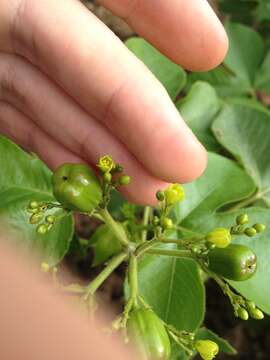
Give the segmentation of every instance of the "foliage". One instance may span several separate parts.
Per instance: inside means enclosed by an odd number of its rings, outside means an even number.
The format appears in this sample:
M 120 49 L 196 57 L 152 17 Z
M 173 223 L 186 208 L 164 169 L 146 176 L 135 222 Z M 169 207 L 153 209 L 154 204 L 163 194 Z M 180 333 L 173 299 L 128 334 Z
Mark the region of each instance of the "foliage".
M 115 329 L 125 327 L 130 312 L 136 304 L 154 310 L 170 335 L 172 347 L 170 360 L 190 359 L 194 354 L 194 341 L 211 340 L 218 344 L 220 351 L 233 355 L 236 351 L 225 341 L 209 330 L 202 327 L 205 314 L 205 279 L 212 276 L 231 303 L 235 315 L 243 319 L 250 315 L 259 318 L 263 316 L 261 310 L 270 315 L 269 265 L 270 249 L 269 237 L 270 233 L 270 112 L 264 99 L 270 96 L 270 43 L 267 38 L 270 15 L 269 0 L 219 0 L 218 5 L 219 14 L 226 15 L 226 29 L 230 42 L 230 49 L 223 63 L 216 69 L 203 73 L 186 73 L 181 67 L 174 64 L 147 42 L 139 37 L 129 39 L 125 44 L 137 57 L 141 59 L 163 85 L 186 122 L 208 150 L 208 166 L 203 176 L 192 183 L 183 185 L 185 200 L 169 206 L 166 202 L 166 191 L 159 194 L 159 212 L 129 204 L 116 192 L 110 192 L 121 185 L 121 181 L 114 180 L 114 175 L 119 169 L 110 157 L 102 158 L 100 164 L 103 201 L 99 209 L 88 214 L 106 223 L 99 226 L 89 240 L 82 240 L 85 256 L 90 246 L 94 252 L 93 266 L 108 263 L 98 277 L 85 288 L 73 284 L 65 290 L 81 294 L 91 306 L 95 291 L 115 268 L 124 261 L 128 262 L 129 269 L 126 281 L 126 305 L 123 313 L 114 324 Z M 37 250 L 46 271 L 61 263 L 65 255 L 74 250 L 70 246 L 74 233 L 71 210 L 55 202 L 51 180 L 52 172 L 33 154 L 28 154 L 7 139 L 0 137 L 0 216 L 18 245 Z M 258 267 L 255 275 L 246 281 L 239 282 L 225 279 L 212 272 L 205 261 L 215 241 L 207 241 L 207 234 L 216 228 L 229 229 L 233 243 L 247 246 L 256 254 Z M 42 217 L 53 215 L 57 220 L 45 234 L 38 233 L 35 226 L 29 223 L 29 218 L 34 213 L 29 205 L 30 201 L 36 201 Z M 244 214 L 252 222 L 248 225 L 239 223 Z M 122 174 L 122 184 L 127 183 L 131 180 Z M 259 232 L 261 223 L 266 225 L 265 231 Z M 130 258 L 123 250 L 126 245 L 129 250 Z M 138 282 L 132 277 L 138 274 Z

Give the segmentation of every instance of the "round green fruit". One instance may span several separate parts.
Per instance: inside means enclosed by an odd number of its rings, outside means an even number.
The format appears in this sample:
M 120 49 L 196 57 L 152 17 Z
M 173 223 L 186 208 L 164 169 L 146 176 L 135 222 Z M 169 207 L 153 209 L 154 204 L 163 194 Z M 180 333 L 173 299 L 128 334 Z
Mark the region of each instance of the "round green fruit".
M 219 275 L 225 278 L 236 281 L 242 281 L 246 280 L 250 278 L 255 274 L 257 265 L 256 260 L 256 256 L 250 248 L 242 245 L 231 244 L 225 248 L 216 248 L 210 251 L 208 255 L 209 263 L 209 269 Z
M 102 198 L 102 190 L 98 179 L 92 170 L 87 166 L 83 164 L 76 164 L 66 163 L 61 166 L 54 172 L 52 181 L 53 185 L 53 192 L 56 199 L 67 209 L 84 212 L 90 212 L 98 206 Z
M 171 347 L 169 337 L 164 325 L 160 318 L 150 309 L 139 309 L 132 312 L 127 323 L 127 328 L 130 339 L 137 347 L 140 354 L 140 360 L 168 360 L 170 356 L 171 351 Z

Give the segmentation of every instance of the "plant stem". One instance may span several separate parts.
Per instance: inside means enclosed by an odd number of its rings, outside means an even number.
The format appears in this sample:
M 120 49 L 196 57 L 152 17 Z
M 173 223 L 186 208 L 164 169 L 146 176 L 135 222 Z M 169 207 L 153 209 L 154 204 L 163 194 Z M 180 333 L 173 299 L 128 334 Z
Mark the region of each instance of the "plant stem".
M 142 225 L 146 227 L 148 224 L 150 215 L 151 215 L 152 210 L 150 206 L 146 206 L 144 209 L 143 221 Z M 147 237 L 147 228 L 145 228 L 142 230 L 141 241 L 142 243 L 146 241 Z
M 183 258 L 181 257 L 190 258 L 194 258 L 194 256 L 190 251 L 184 250 L 179 250 L 165 249 L 161 249 L 153 248 L 155 249 L 150 249 L 146 251 L 149 254 L 160 255 L 176 257 Z
M 161 242 L 161 240 L 155 238 L 151 240 L 145 242 L 137 248 L 135 252 L 135 256 L 139 257 L 145 252 L 157 244 Z
M 125 231 L 122 226 L 115 221 L 110 214 L 107 209 L 100 209 L 99 212 L 103 219 L 106 224 L 110 227 L 112 231 L 115 235 L 119 241 L 123 246 L 127 246 L 129 245 L 129 241 L 125 232 Z
M 86 287 L 85 292 L 85 298 L 87 299 L 89 295 L 93 295 L 96 291 L 101 285 L 117 267 L 127 258 L 127 254 L 123 252 L 115 256 L 109 261 L 107 265 L 95 279 Z
M 138 286 L 138 269 L 137 258 L 133 255 L 135 254 L 131 254 L 129 264 L 128 275 L 128 279 L 130 290 L 130 295 L 129 302 L 131 303 L 131 307 L 136 306 L 137 306 Z

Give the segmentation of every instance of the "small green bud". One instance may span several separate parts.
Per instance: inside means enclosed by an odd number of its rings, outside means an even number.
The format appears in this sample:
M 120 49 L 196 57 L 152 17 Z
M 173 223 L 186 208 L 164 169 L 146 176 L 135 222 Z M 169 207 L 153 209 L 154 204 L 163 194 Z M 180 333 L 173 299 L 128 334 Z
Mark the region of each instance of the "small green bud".
M 43 235 L 48 231 L 48 226 L 45 224 L 41 224 L 37 227 L 36 231 L 38 234 Z
M 126 175 L 123 175 L 119 177 L 119 184 L 122 185 L 127 185 L 129 184 L 131 180 L 130 176 Z
M 173 227 L 173 223 L 172 219 L 165 217 L 166 218 L 162 218 L 160 222 L 163 229 L 168 230 L 166 229 L 171 229 Z
M 158 201 L 164 201 L 165 197 L 164 191 L 159 190 L 159 191 L 156 192 L 156 197 Z
M 38 208 L 35 209 L 27 208 L 27 212 L 33 214 L 35 214 L 40 211 L 39 210 Z
M 48 215 L 45 220 L 47 220 L 45 221 L 49 224 L 54 224 L 56 220 L 56 217 L 53 215 Z
M 197 340 L 195 344 L 195 348 L 199 353 L 202 359 L 205 360 L 211 360 L 218 354 L 219 350 L 218 344 L 210 340 Z
M 256 307 L 255 303 L 251 301 L 246 301 L 246 306 L 248 310 L 249 311 L 254 310 Z
M 30 208 L 28 209 L 37 209 L 39 205 L 37 201 L 32 201 L 30 202 L 28 207 Z
M 247 235 L 248 237 L 252 237 L 256 235 L 257 233 L 256 229 L 252 227 L 248 228 L 246 228 L 244 232 L 246 236 Z
M 39 213 L 34 213 L 30 218 L 30 222 L 31 224 L 35 224 L 39 223 L 42 219 L 43 217 L 43 213 L 41 212 L 37 212 Z
M 112 179 L 112 177 L 111 173 L 107 172 L 103 174 L 103 178 L 105 182 L 106 183 L 110 183 Z
M 119 165 L 121 164 L 116 164 L 115 169 L 114 168 L 115 172 L 119 173 L 123 172 L 124 169 L 123 166 Z
M 158 226 L 160 221 L 160 219 L 156 216 L 154 216 L 152 220 L 153 227 L 154 226 Z
M 243 225 L 248 223 L 249 221 L 248 215 L 246 214 L 240 214 L 242 215 L 238 215 L 236 218 L 236 223 L 239 225 Z
M 245 229 L 244 226 L 240 225 L 236 225 L 230 228 L 232 229 L 230 230 L 231 234 L 237 234 L 235 235 L 243 234 Z
M 215 229 L 208 233 L 206 237 L 207 241 L 216 245 L 216 247 L 220 248 L 224 248 L 228 246 L 231 242 L 231 235 L 229 230 L 225 228 L 215 228 Z
M 264 317 L 264 315 L 262 311 L 257 308 L 253 309 L 252 308 L 249 312 L 250 315 L 253 319 L 258 320 L 262 320 Z
M 237 316 L 241 319 L 245 321 L 249 319 L 249 315 L 246 309 L 242 307 L 240 307 L 237 311 Z
M 264 231 L 266 227 L 265 225 L 261 223 L 256 223 L 258 224 L 254 224 L 253 227 L 258 233 L 260 233 Z
M 184 188 L 179 184 L 171 184 L 164 190 L 165 198 L 167 206 L 170 206 L 175 204 L 183 200 L 184 200 L 185 196 Z
M 48 273 L 50 271 L 50 267 L 48 263 L 44 262 L 42 262 L 41 265 L 41 271 L 45 273 Z
M 199 254 L 201 251 L 200 247 L 195 245 L 194 245 L 191 247 L 191 251 L 195 254 Z

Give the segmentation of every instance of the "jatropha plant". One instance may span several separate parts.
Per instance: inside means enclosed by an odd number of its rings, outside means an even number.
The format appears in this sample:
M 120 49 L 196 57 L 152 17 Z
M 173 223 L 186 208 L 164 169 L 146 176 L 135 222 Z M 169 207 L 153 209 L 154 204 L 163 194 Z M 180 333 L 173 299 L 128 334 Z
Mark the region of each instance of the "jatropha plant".
M 206 280 L 209 277 L 215 280 L 229 300 L 236 317 L 246 321 L 249 317 L 259 320 L 264 319 L 264 314 L 254 303 L 233 290 L 228 281 L 245 281 L 254 276 L 257 266 L 256 254 L 247 246 L 231 243 L 233 238 L 242 235 L 249 237 L 256 236 L 265 230 L 265 225 L 260 223 L 249 225 L 250 221 L 249 216 L 245 213 L 238 215 L 230 228 L 218 227 L 205 234 L 196 234 L 191 232 L 180 238 L 172 238 L 169 233 L 178 227 L 170 214 L 172 208 L 176 203 L 185 201 L 185 193 L 181 184 L 172 184 L 156 193 L 158 205 L 154 210 L 146 206 L 142 221 L 138 222 L 132 211 L 132 205 L 127 203 L 123 212 L 125 218 L 122 222 L 115 220 L 108 210 L 112 190 L 129 184 L 131 180 L 120 164 L 116 164 L 110 155 L 100 157 L 97 167 L 99 171 L 98 176 L 86 164 L 63 164 L 53 174 L 52 180 L 55 202 L 43 202 L 33 199 L 29 204 L 27 210 L 30 214 L 30 223 L 36 226 L 36 230 L 39 235 L 44 235 L 50 231 L 60 219 L 68 213 L 78 212 L 100 220 L 104 223 L 96 230 L 102 233 L 94 260 L 95 265 L 104 264 L 104 268 L 97 277 L 86 286 L 75 284 L 65 286 L 56 281 L 57 285 L 68 291 L 78 294 L 91 312 L 95 309 L 95 293 L 112 272 L 121 264 L 125 262 L 127 266 L 126 287 L 126 301 L 122 312 L 112 325 L 113 330 L 122 332 L 125 340 L 135 344 L 142 360 L 170 359 L 172 343 L 178 344 L 189 357 L 198 352 L 203 360 L 211 360 L 219 353 L 219 345 L 212 339 L 197 339 L 195 333 L 176 329 L 173 325 L 162 320 L 155 312 L 140 293 L 138 267 L 145 256 L 188 258 L 196 262 Z M 43 262 L 41 266 L 44 272 L 52 273 L 55 279 L 57 269 Z M 61 211 L 52 212 L 54 208 Z

